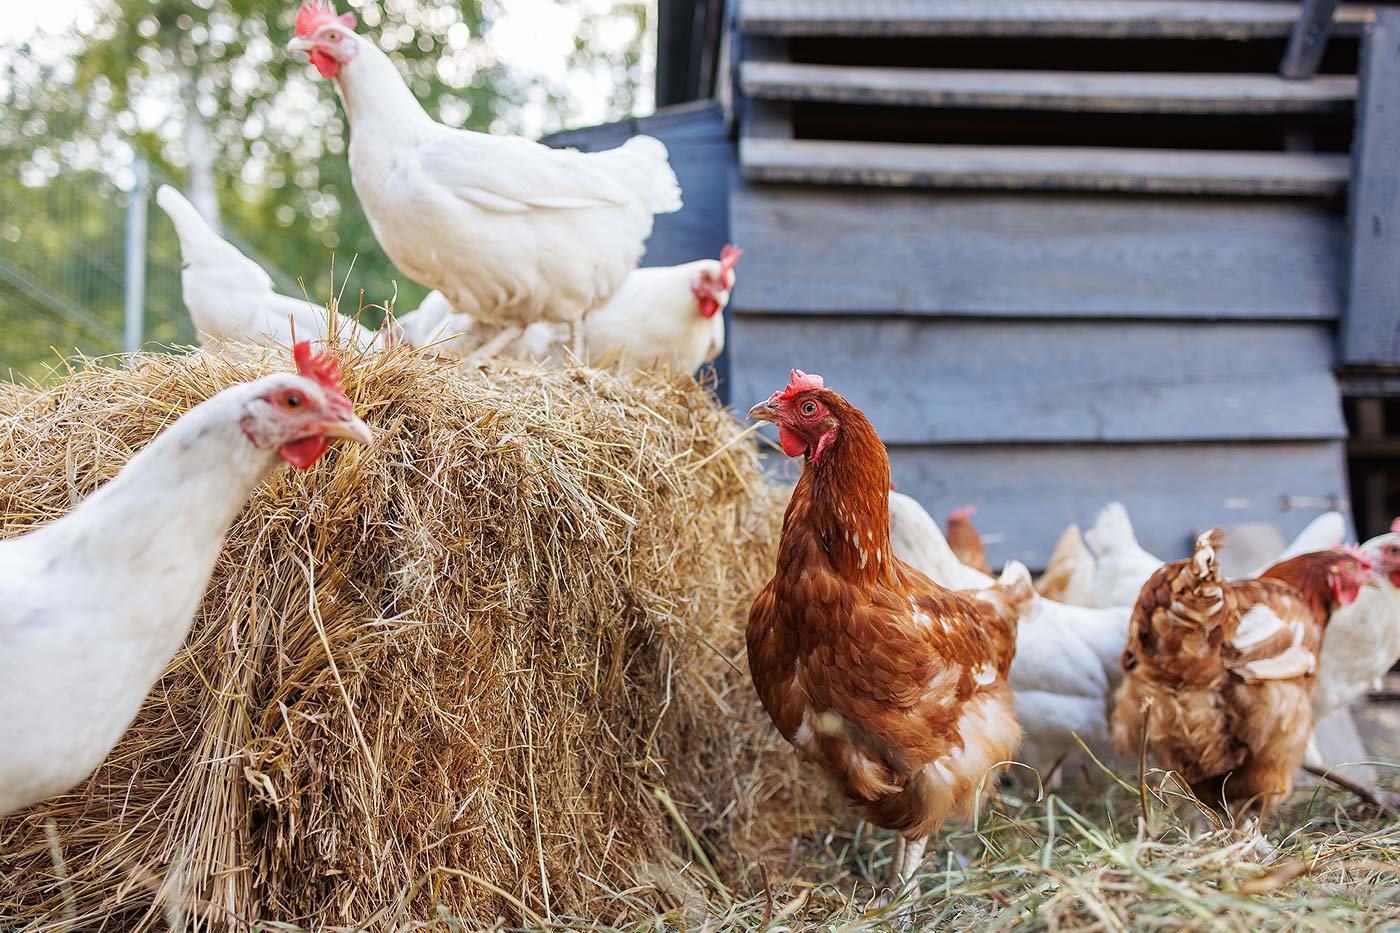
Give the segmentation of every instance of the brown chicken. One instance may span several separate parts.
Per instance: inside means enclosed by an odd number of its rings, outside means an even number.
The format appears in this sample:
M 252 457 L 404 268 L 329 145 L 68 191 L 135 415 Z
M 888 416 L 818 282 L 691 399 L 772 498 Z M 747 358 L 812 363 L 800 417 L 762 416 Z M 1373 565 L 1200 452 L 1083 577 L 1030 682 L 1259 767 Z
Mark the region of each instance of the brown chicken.
M 1144 585 L 1132 616 L 1128 643 L 1122 658 L 1125 673 L 1112 716 L 1112 737 L 1118 753 L 1135 757 L 1144 738 L 1150 762 L 1180 774 L 1203 802 L 1223 812 L 1228 801 L 1258 808 L 1260 816 L 1285 799 L 1304 756 L 1312 727 L 1312 699 L 1324 628 L 1331 612 L 1354 601 L 1370 574 L 1371 561 L 1355 547 L 1306 553 L 1268 568 L 1259 578 L 1225 581 L 1215 557 L 1221 534 L 1214 530 L 1198 537 L 1192 558 L 1164 565 Z
M 749 418 L 777 423 L 783 452 L 806 462 L 785 514 L 776 574 L 753 602 L 748 625 L 748 657 L 755 688 L 779 731 L 803 755 L 822 765 L 873 824 L 899 832 L 889 883 L 896 892 L 921 864 L 926 840 L 954 810 L 969 816 L 993 781 L 989 771 L 1014 756 L 1021 738 L 1006 677 L 1015 651 L 1016 618 L 1022 605 L 1035 596 L 1025 568 L 1013 562 L 996 585 L 980 591 L 948 591 L 893 556 L 889 536 L 889 463 L 884 445 L 864 415 L 816 377 L 793 371 L 789 386 L 749 412 Z
M 992 574 L 979 531 L 970 519 L 976 512 L 976 506 L 966 505 L 952 511 L 946 518 L 946 538 L 950 547 L 960 562 L 983 573 Z

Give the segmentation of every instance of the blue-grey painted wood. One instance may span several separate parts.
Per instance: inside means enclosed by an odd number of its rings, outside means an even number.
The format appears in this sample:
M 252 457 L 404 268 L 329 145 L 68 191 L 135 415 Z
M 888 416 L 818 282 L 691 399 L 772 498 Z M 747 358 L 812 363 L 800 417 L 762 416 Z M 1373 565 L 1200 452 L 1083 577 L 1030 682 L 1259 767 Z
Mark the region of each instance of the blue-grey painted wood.
M 1102 446 L 898 447 L 891 450 L 893 477 L 900 490 L 919 499 L 937 519 L 965 503 L 979 506 L 976 522 L 988 541 L 989 556 L 998 564 L 1013 558 L 1042 568 L 1060 531 L 1072 521 L 1088 528 L 1103 505 L 1116 498 L 1126 504 L 1143 546 L 1167 560 L 1184 556 L 1196 531 L 1217 524 L 1264 520 L 1278 524 L 1289 539 L 1319 513 L 1335 507 L 1349 513 L 1344 446 L 1340 441 L 1280 444 L 1170 445 L 1123 447 Z
M 1216 151 L 1127 147 L 957 145 L 832 140 L 755 138 L 746 124 L 739 148 L 739 161 L 746 178 L 762 182 L 948 189 L 1063 191 L 1116 191 L 1129 193 L 1285 197 L 1331 197 L 1345 193 L 1351 164 L 1346 155 L 1309 152 Z
M 712 102 L 669 108 L 653 116 L 556 134 L 543 140 L 553 146 L 578 148 L 588 151 L 614 148 L 636 134 L 653 135 L 668 146 L 671 162 L 683 190 L 684 208 L 678 213 L 657 216 L 642 266 L 674 265 L 717 255 L 729 236 L 726 194 L 730 183 L 730 168 L 735 164 L 734 145 L 727 133 L 719 106 Z
M 1316 73 L 1331 33 L 1333 19 L 1340 0 L 1303 0 L 1297 21 L 1292 30 L 1287 48 L 1279 70 L 1283 77 L 1293 79 L 1310 79 Z
M 975 519 L 994 567 L 1016 558 L 1034 569 L 1043 568 L 1061 531 L 1071 522 L 1088 529 L 1103 506 L 1114 499 L 1125 503 L 1142 546 L 1167 561 L 1186 556 L 1195 533 L 1214 525 L 1266 520 L 1279 526 L 1289 540 L 1321 512 L 1336 509 L 1350 516 L 1343 442 L 1306 442 L 1274 444 L 1196 444 L 1135 446 L 1027 445 L 980 447 L 891 447 L 892 478 L 901 492 L 915 497 L 940 524 L 951 510 L 967 504 L 978 506 Z M 770 449 L 765 458 L 777 479 L 794 482 L 801 465 Z
M 732 235 L 746 247 L 741 303 L 746 310 L 779 313 L 891 313 L 971 316 L 1333 320 L 1340 311 L 1346 240 L 1343 218 L 1323 205 L 1240 199 L 1139 198 L 1105 195 L 1008 194 L 830 188 L 742 184 L 730 191 Z
M 1400 11 L 1380 11 L 1362 39 L 1356 138 L 1353 147 L 1353 182 L 1350 193 L 1349 222 L 1351 241 L 1348 304 L 1341 331 L 1342 361 L 1350 365 L 1400 364 Z
M 1297 5 L 1275 2 L 1238 2 L 1231 0 L 973 0 L 741 0 L 740 27 L 745 33 L 765 35 L 881 36 L 1028 36 L 1041 37 L 1254 39 L 1288 36 L 1297 16 Z M 1337 14 L 1336 33 L 1355 35 L 1367 13 L 1365 3 L 1346 6 Z
M 1331 328 L 1322 324 L 1233 323 L 1186 326 L 1176 323 L 1020 322 L 851 317 L 796 318 L 737 314 L 730 319 L 734 405 L 743 409 L 782 387 L 790 367 L 816 373 L 868 413 L 887 443 L 1124 442 L 1206 440 L 1335 439 L 1347 436 L 1338 389 L 1330 369 L 1335 351 Z M 742 307 L 747 292 L 736 292 L 736 305 Z

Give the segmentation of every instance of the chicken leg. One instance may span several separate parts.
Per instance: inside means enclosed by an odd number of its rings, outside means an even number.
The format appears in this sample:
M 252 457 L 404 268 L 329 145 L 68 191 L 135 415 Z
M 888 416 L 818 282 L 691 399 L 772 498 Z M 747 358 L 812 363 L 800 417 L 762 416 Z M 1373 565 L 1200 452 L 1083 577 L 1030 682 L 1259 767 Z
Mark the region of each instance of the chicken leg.
M 495 356 L 518 339 L 523 334 L 524 328 L 519 325 L 506 325 L 489 340 L 475 350 L 466 358 L 466 362 L 475 362 Z
M 586 353 L 585 326 L 581 319 L 570 323 L 571 337 L 571 346 L 576 362 L 582 365 L 587 365 Z
M 912 840 L 900 835 L 896 839 L 886 884 L 893 899 L 905 893 L 917 898 L 920 894 L 916 873 L 922 864 L 927 844 L 927 836 Z

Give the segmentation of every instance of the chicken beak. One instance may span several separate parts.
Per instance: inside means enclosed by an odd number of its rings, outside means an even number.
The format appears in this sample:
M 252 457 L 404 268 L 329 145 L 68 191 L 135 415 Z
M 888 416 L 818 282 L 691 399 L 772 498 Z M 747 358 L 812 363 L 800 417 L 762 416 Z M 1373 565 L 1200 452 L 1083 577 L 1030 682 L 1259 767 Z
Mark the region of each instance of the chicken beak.
M 748 411 L 747 418 L 750 420 L 770 422 L 777 422 L 778 407 L 771 398 L 770 400 L 764 402 L 754 406 Z
M 311 40 L 301 37 L 294 37 L 286 45 L 286 51 L 291 52 L 299 52 L 310 53 L 315 49 L 315 45 Z
M 324 437 L 350 440 L 368 446 L 373 442 L 373 434 L 367 425 L 358 417 L 352 416 L 347 420 L 327 422 L 323 427 Z

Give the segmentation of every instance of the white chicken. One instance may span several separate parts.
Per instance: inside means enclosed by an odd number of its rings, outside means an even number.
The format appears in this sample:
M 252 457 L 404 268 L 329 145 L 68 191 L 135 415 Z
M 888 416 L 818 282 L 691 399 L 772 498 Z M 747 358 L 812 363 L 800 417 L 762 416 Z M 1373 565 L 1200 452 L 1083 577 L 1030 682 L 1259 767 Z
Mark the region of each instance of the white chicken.
M 1094 580 L 1094 596 L 1097 606 L 1135 605 L 1143 583 L 1165 562 L 1140 547 L 1125 508 L 1120 502 L 1111 502 L 1101 511 L 1095 524 L 1084 536 L 1098 556 Z M 1346 533 L 1345 519 L 1339 512 L 1329 511 L 1313 519 L 1289 544 L 1279 556 L 1247 574 L 1246 578 L 1255 577 L 1274 564 L 1295 556 L 1334 547 L 1341 543 Z
M 100 764 L 136 715 L 146 695 L 188 633 L 228 529 L 253 490 L 283 460 L 308 469 L 336 438 L 368 444 L 372 436 L 338 385 L 336 361 L 299 343 L 296 348 L 299 375 L 280 374 L 233 386 L 191 409 L 128 462 L 119 474 L 64 517 L 21 536 L 0 542 L 0 750 L 0 815 L 74 787 Z
M 412 347 L 449 359 L 465 359 L 476 347 L 480 328 L 474 328 L 472 319 L 466 315 L 454 314 L 450 304 L 440 291 L 431 291 L 417 309 L 394 317 L 390 329 L 396 339 Z
M 1097 559 L 1093 588 L 1096 606 L 1135 606 L 1142 586 L 1164 562 L 1139 545 L 1126 509 L 1122 503 L 1114 501 L 1108 504 L 1099 514 L 1094 524 L 1084 535 L 1085 540 L 1094 551 Z
M 680 190 L 663 144 L 651 137 L 636 136 L 617 149 L 598 153 L 557 150 L 517 137 L 495 136 L 446 127 L 430 119 L 378 44 L 354 33 L 354 14 L 337 15 L 328 3 L 303 4 L 287 51 L 306 53 L 321 75 L 334 81 L 350 127 L 349 160 L 353 186 L 380 244 L 395 264 L 412 278 L 442 292 L 455 311 L 498 331 L 478 352 L 489 357 L 515 341 L 530 323 L 543 320 L 571 325 L 576 356 L 584 359 L 582 317 L 608 300 L 638 264 L 655 215 L 680 209 Z
M 743 251 L 726 244 L 718 260 L 707 259 L 672 267 L 637 269 L 606 304 L 584 318 L 589 364 L 595 366 L 615 363 L 623 369 L 659 364 L 687 374 L 719 356 L 725 344 L 724 312 L 736 281 L 735 264 Z
M 1313 699 L 1314 721 L 1319 723 L 1363 696 L 1374 681 L 1387 673 L 1400 658 L 1400 519 L 1396 519 L 1390 532 L 1368 540 L 1361 548 L 1375 565 L 1372 583 L 1364 588 L 1353 603 L 1334 612 L 1329 619 L 1319 658 L 1315 693 Z M 1372 802 L 1394 809 L 1400 804 L 1400 796 L 1385 793 L 1352 782 L 1338 781 Z M 1320 774 L 1326 770 L 1324 759 L 1315 743 L 1310 743 L 1306 760 L 1307 769 Z
M 175 225 L 184 264 L 181 279 L 184 299 L 202 344 L 214 348 L 240 343 L 282 348 L 304 339 L 324 344 L 332 339 L 364 349 L 382 345 L 386 338 L 348 318 L 301 299 L 277 294 L 266 271 L 221 237 L 208 224 L 188 200 L 168 184 L 160 186 L 155 200 Z
M 1127 642 L 1130 607 L 1095 609 L 1067 605 L 1036 595 L 1018 621 L 1017 649 L 1008 680 L 1013 690 L 1024 736 L 1018 759 L 1035 768 L 1047 780 L 1060 762 L 1080 750 L 1075 733 L 1097 754 L 1107 755 L 1109 746 L 1108 720 L 1113 692 L 1121 678 L 1120 656 Z M 978 589 L 990 586 L 993 578 L 958 561 L 934 519 L 911 497 L 892 491 L 890 497 L 891 545 L 897 557 L 915 567 L 936 582 L 951 589 Z
M 1053 549 L 1045 571 L 1035 583 L 1036 590 L 1043 596 L 1070 605 L 1092 607 L 1096 605 L 1093 588 L 1096 566 L 1093 556 L 1086 547 L 1078 525 L 1071 524 L 1062 532 Z
M 616 365 L 624 369 L 657 364 L 688 374 L 717 357 L 724 347 L 725 329 L 722 315 L 736 280 L 734 266 L 743 251 L 726 244 L 719 260 L 702 260 L 673 267 L 636 269 L 608 303 L 584 317 L 588 366 Z M 467 358 L 490 338 L 467 315 L 455 314 L 441 293 L 432 292 L 418 309 L 396 320 L 397 333 L 405 343 L 451 358 Z M 565 325 L 536 322 L 499 354 L 519 359 L 565 361 L 563 349 L 569 335 Z

